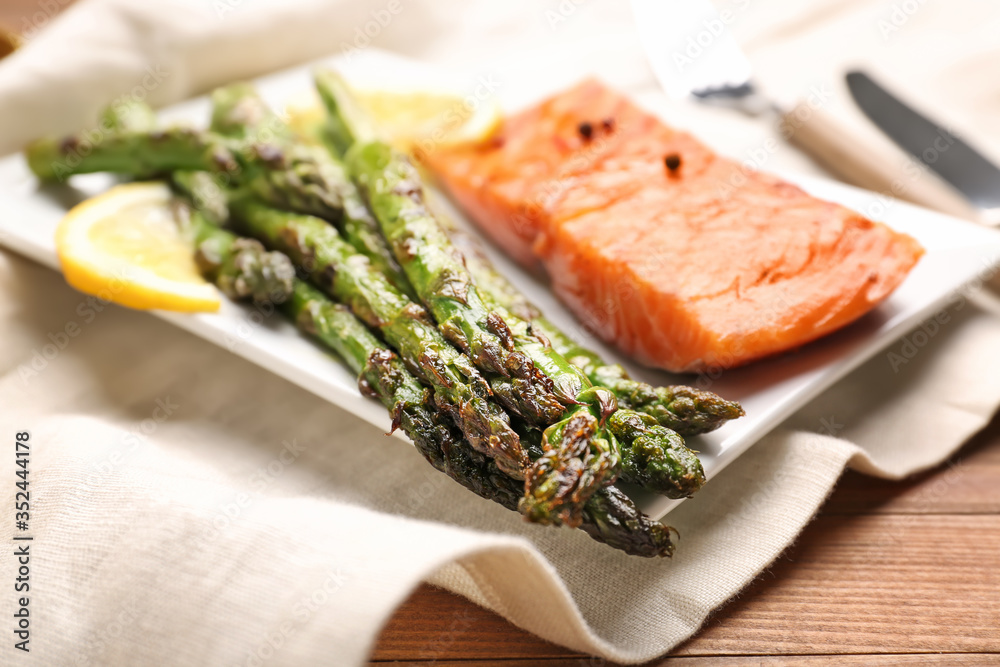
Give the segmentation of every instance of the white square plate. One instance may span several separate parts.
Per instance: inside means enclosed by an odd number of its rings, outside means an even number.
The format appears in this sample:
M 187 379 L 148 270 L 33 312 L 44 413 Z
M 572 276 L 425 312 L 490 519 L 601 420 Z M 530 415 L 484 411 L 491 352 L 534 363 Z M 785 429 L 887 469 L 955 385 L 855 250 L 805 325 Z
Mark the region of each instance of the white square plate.
M 883 222 L 918 239 L 928 252 L 898 290 L 872 313 L 847 328 L 792 353 L 713 377 L 676 376 L 642 367 L 594 340 L 583 341 L 612 360 L 622 362 L 634 377 L 659 385 L 685 382 L 703 386 L 744 404 L 747 416 L 690 442 L 700 453 L 709 479 L 794 411 L 942 307 L 966 285 L 991 273 L 1000 260 L 1000 234 L 973 224 L 898 202 L 889 207 Z M 226 302 L 219 313 L 191 315 L 159 312 L 155 315 L 219 345 L 303 387 L 380 428 L 389 428 L 389 418 L 380 404 L 359 395 L 354 377 L 326 352 L 302 336 L 288 322 L 264 316 L 252 308 Z M 107 188 L 116 181 L 108 175 L 99 174 L 76 177 L 70 186 L 39 186 L 19 154 L 0 159 L 0 244 L 58 270 L 54 245 L 54 228 L 70 206 Z M 369 49 L 347 63 L 336 57 L 325 64 L 345 67 L 351 75 L 364 77 L 368 71 L 399 81 L 434 78 L 435 74 L 418 63 Z M 568 311 L 559 304 L 548 289 L 490 248 L 493 259 L 557 324 L 573 334 L 582 331 Z M 312 64 L 264 77 L 257 82 L 264 97 L 278 108 L 310 93 Z M 859 210 L 870 210 L 878 195 L 824 180 L 786 175 L 813 195 Z M 160 114 L 164 120 L 205 124 L 210 104 L 204 97 L 168 108 Z M 634 491 L 633 495 L 647 514 L 660 519 L 679 502 Z M 522 105 L 536 94 L 525 89 L 504 94 L 504 105 Z M 459 211 L 451 210 L 456 221 L 465 222 Z

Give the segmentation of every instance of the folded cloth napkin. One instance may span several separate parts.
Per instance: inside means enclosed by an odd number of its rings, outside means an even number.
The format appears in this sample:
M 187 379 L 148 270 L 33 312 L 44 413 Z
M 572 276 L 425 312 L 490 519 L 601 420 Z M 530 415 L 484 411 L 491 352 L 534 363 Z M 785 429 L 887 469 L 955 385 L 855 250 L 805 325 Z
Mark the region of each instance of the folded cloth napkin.
M 112 306 L 96 309 L 52 272 L 4 251 L 1 255 L 0 433 L 31 432 L 31 653 L 39 664 L 354 665 L 363 663 L 385 620 L 418 582 L 429 581 L 460 593 L 548 640 L 616 661 L 640 662 L 664 653 L 695 632 L 710 612 L 745 586 L 796 538 L 847 466 L 892 479 L 938 464 L 987 422 L 1000 402 L 1000 376 L 981 373 L 1000 364 L 1000 308 L 986 295 L 955 299 L 935 333 L 904 365 L 879 354 L 759 443 L 668 517 L 683 537 L 673 560 L 633 559 L 593 542 L 581 533 L 540 528 L 477 498 L 429 468 L 411 448 L 264 370 L 144 314 Z M 155 103 L 175 101 L 220 83 L 330 53 L 376 45 L 438 62 L 483 62 L 513 76 L 519 66 L 550 67 L 560 81 L 592 70 L 636 94 L 656 95 L 622 2 L 471 3 L 389 0 L 366 3 L 173 0 L 141 4 L 118 0 L 81 0 L 57 20 L 42 11 L 25 20 L 26 48 L 0 65 L 0 147 L 12 151 L 34 135 L 84 126 L 108 99 L 138 91 Z M 949 3 L 947 12 L 923 4 L 894 30 L 880 30 L 882 3 L 768 1 L 742 6 L 733 27 L 762 67 L 762 79 L 798 92 L 829 81 L 843 63 L 889 56 L 888 71 L 909 83 L 945 84 L 966 115 L 953 122 L 988 133 L 998 98 L 985 96 L 996 20 L 984 15 L 973 35 L 963 30 L 979 9 L 972 1 Z M 736 156 L 772 130 L 720 112 L 674 110 L 714 144 Z M 809 168 L 792 150 L 773 154 L 765 168 Z M 0 577 L 11 582 L 19 565 L 6 549 Z M 13 456 L 2 456 L 0 480 L 14 477 Z M 933 37 L 937 61 L 929 62 L 919 48 Z M 9 545 L 16 529 L 4 520 L 0 536 Z M 1000 141 L 996 131 L 984 140 L 991 151 Z M 63 335 L 70 321 L 79 327 L 76 336 Z M 5 485 L 10 508 L 16 488 Z

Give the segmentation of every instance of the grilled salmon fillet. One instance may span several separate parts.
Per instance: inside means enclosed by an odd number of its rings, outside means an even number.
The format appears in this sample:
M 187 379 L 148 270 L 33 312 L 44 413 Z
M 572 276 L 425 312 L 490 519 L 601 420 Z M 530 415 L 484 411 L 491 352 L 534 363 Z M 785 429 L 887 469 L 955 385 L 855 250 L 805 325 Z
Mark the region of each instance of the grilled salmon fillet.
M 681 373 L 730 368 L 801 346 L 856 320 L 881 302 L 902 282 L 924 252 L 917 241 L 842 206 L 814 198 L 796 186 L 718 155 L 688 134 L 673 129 L 597 80 L 588 80 L 506 120 L 496 137 L 482 145 L 441 148 L 420 156 L 456 200 L 497 244 L 531 270 L 543 266 L 557 294 L 591 330 L 647 364 Z

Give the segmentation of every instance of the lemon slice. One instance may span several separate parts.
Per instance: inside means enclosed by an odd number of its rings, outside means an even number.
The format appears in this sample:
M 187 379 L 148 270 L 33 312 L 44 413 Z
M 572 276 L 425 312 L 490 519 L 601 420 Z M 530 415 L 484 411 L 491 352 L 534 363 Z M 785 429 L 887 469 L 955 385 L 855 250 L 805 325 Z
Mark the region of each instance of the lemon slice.
M 352 87 L 359 105 L 369 112 L 381 131 L 385 133 L 392 143 L 405 150 L 431 151 L 435 148 L 469 142 L 480 142 L 490 137 L 498 128 L 502 120 L 502 112 L 494 98 L 479 99 L 474 94 L 464 95 L 457 91 L 434 90 L 396 91 Z
M 56 249 L 67 282 L 78 290 L 121 305 L 139 309 L 158 309 L 189 312 L 218 310 L 222 299 L 216 289 L 202 278 L 195 263 L 193 250 L 181 235 L 171 205 L 171 190 L 163 183 L 137 183 L 118 186 L 71 209 L 59 224 L 56 233 Z
M 404 152 L 430 152 L 435 148 L 485 140 L 494 134 L 504 119 L 502 111 L 485 79 L 476 82 L 467 92 L 460 83 L 438 77 L 415 77 L 407 82 L 406 74 L 390 77 L 384 72 L 376 74 L 370 72 L 364 76 L 346 76 L 345 82 L 358 106 L 370 116 L 382 137 Z M 299 137 L 311 141 L 319 140 L 326 113 L 315 93 L 301 95 L 289 102 L 285 109 L 289 124 Z

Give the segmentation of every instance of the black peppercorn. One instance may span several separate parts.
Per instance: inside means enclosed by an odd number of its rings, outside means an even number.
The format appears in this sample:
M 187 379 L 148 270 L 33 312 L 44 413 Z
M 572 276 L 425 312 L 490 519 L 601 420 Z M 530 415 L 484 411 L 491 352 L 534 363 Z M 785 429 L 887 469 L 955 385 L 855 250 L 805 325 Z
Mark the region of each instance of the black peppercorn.
M 675 153 L 672 153 L 665 156 L 664 161 L 666 168 L 672 173 L 670 174 L 675 174 L 681 165 L 681 159 L 679 155 Z
M 578 132 L 585 140 L 589 140 L 593 134 L 593 126 L 588 122 L 583 122 L 578 125 Z

